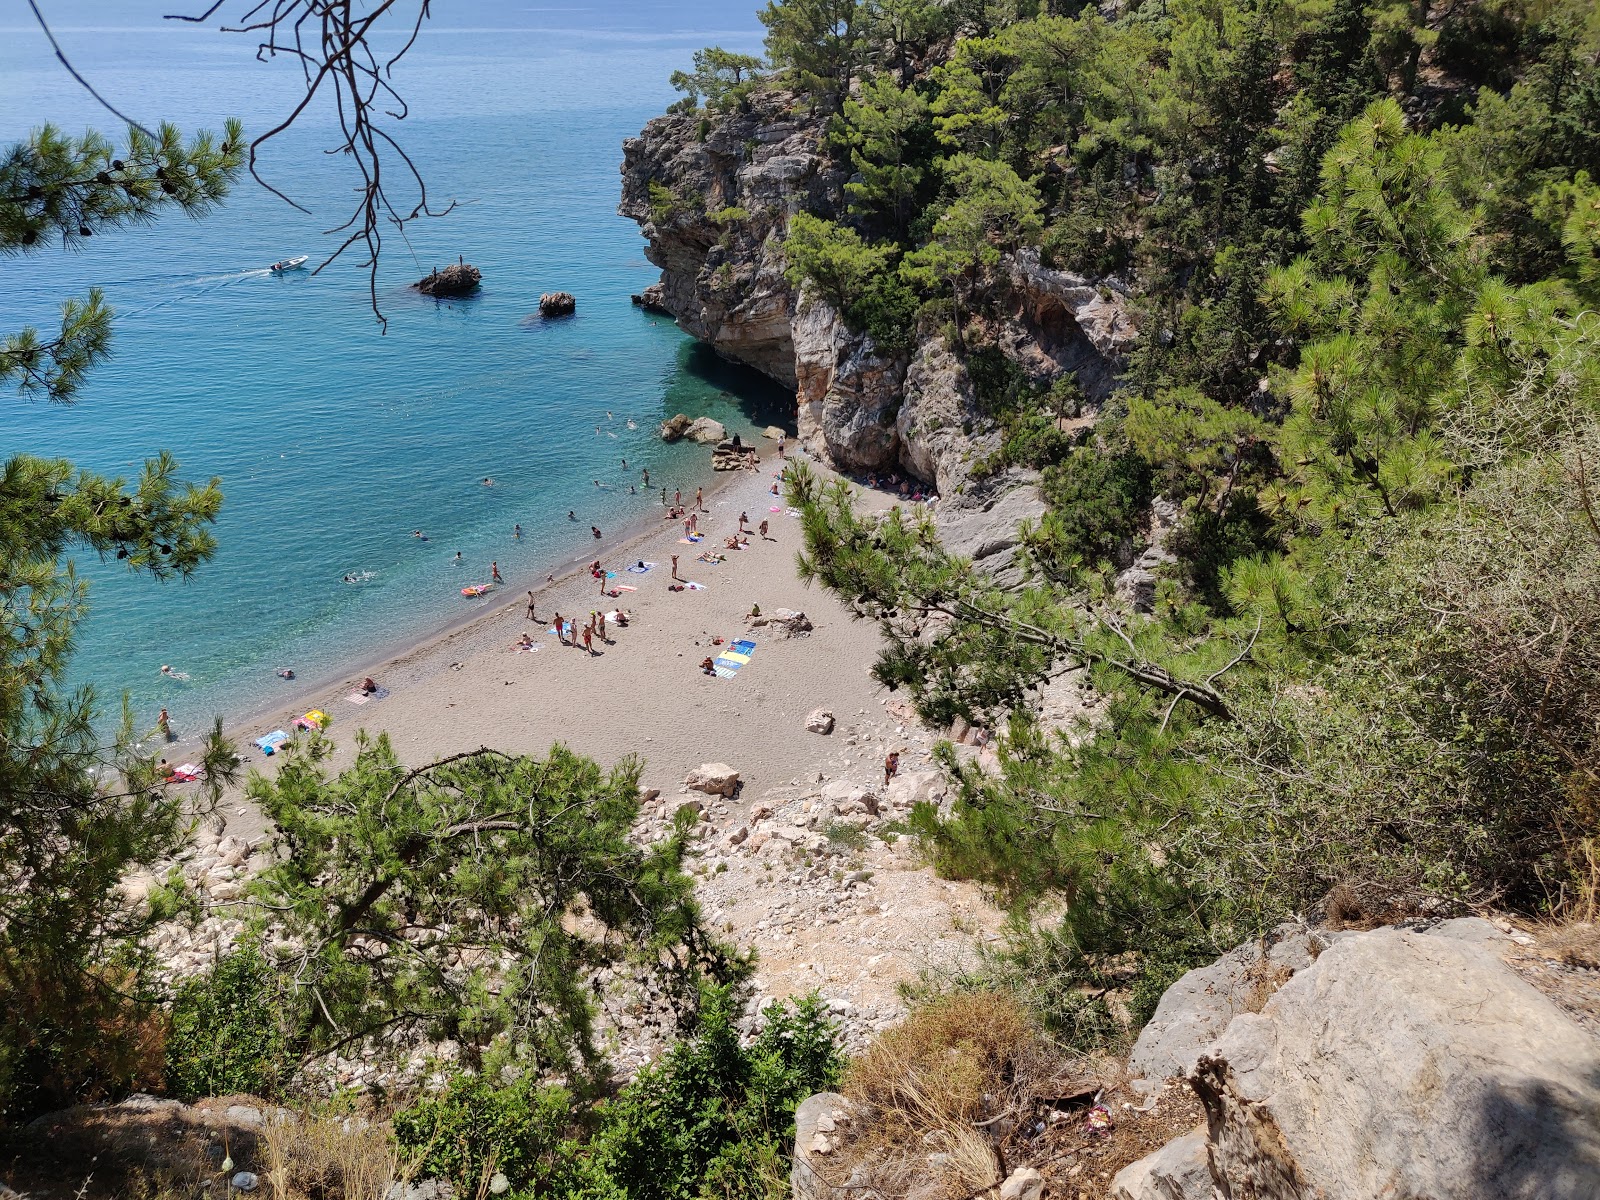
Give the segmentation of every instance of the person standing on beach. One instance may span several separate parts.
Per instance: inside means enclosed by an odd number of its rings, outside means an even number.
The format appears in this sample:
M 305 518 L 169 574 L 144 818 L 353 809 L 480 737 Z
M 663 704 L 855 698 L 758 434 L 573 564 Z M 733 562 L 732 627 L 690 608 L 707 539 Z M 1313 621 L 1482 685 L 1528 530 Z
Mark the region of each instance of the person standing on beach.
M 666 490 L 664 486 L 661 489 L 661 502 L 665 508 L 667 504 L 666 495 Z
M 536 602 L 535 593 L 530 589 L 527 594 L 528 598 L 527 607 L 527 619 L 531 621 L 537 621 L 536 610 Z
M 738 524 L 738 532 L 742 534 L 748 533 L 746 528 L 749 519 L 746 512 L 741 511 Z
M 679 557 L 676 553 L 671 556 L 671 578 L 675 580 L 679 579 L 678 566 Z
M 604 611 L 597 612 L 597 632 L 599 637 L 602 642 L 608 642 L 606 635 L 606 615 Z
M 769 521 L 764 519 L 760 523 L 758 527 L 759 534 L 763 540 L 775 540 L 769 538 L 768 534 L 769 528 Z
M 504 582 L 500 572 L 498 570 L 498 565 L 496 560 L 491 563 L 491 577 L 493 582 L 498 584 Z
M 778 455 L 781 460 L 785 459 L 786 439 L 785 435 L 780 433 L 777 442 Z
M 704 511 L 703 496 L 703 488 L 697 486 L 695 502 L 695 506 L 697 510 Z
M 560 644 L 565 645 L 566 643 L 565 625 L 561 614 L 557 611 L 553 617 L 554 628 Z
M 673 503 L 674 507 L 681 507 L 681 489 L 675 489 Z
M 586 625 L 582 631 L 583 643 L 585 651 L 592 656 L 594 652 L 592 644 L 593 631 L 591 626 Z

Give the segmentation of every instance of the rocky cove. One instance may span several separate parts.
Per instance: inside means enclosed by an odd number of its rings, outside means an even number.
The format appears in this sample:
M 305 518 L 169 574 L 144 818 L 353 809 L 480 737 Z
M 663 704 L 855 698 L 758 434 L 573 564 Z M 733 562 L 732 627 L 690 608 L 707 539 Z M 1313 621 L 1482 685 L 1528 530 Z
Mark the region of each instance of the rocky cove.
M 724 354 L 795 390 L 798 440 L 818 457 L 851 474 L 903 472 L 937 489 L 956 509 L 986 508 L 1021 479 L 972 480 L 974 463 L 994 447 L 993 422 L 982 411 L 963 362 L 948 349 L 942 328 L 920 328 L 908 352 L 887 354 L 812 291 L 789 283 L 782 243 L 789 218 L 799 212 L 843 217 L 850 171 L 830 154 L 825 142 L 827 120 L 785 92 L 756 93 L 747 112 L 667 115 L 653 120 L 623 147 L 621 213 L 639 223 L 662 279 L 641 296 L 642 304 L 673 316 L 682 329 Z M 1137 331 L 1115 280 L 1091 280 L 1046 266 L 1035 249 L 1007 254 L 987 285 L 1002 315 L 986 333 L 1030 381 L 1046 385 L 1072 373 L 1091 411 L 1111 394 Z

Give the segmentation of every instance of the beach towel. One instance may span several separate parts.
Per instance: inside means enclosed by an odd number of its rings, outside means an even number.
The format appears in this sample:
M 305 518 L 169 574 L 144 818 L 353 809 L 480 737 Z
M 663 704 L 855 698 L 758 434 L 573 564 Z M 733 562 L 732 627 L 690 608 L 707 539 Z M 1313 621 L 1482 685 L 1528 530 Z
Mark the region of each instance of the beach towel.
M 255 744 L 268 756 L 273 755 L 278 747 L 289 740 L 289 732 L 279 729 L 255 740 Z
M 613 591 L 614 593 L 625 592 L 636 592 L 638 588 L 628 585 L 618 585 Z
M 625 569 L 630 573 L 641 574 L 647 573 L 658 564 L 652 562 L 637 562 Z
M 756 643 L 746 639 L 736 641 L 720 656 L 715 659 L 713 665 L 716 676 L 720 678 L 730 678 L 745 665 L 749 663 L 751 656 L 756 648 Z
M 542 646 L 536 644 L 527 646 L 519 646 L 515 647 L 516 652 L 520 653 L 525 652 L 536 652 L 542 650 Z
M 167 780 L 177 782 L 195 782 L 201 777 L 201 768 L 193 763 L 183 763 L 172 769 Z
M 783 506 L 770 506 L 769 511 L 776 513 L 784 511 Z
M 698 582 L 687 582 L 685 586 L 689 590 L 708 590 L 705 585 Z
M 706 535 L 702 534 L 691 537 L 682 538 L 678 539 L 681 544 L 697 544 L 705 539 Z
M 328 719 L 325 713 L 320 710 L 311 710 L 301 716 L 294 719 L 291 723 L 291 727 L 297 728 L 322 730 L 328 723 Z
M 360 692 L 350 694 L 346 699 L 351 703 L 360 706 L 365 705 L 369 702 L 370 698 L 369 696 Z

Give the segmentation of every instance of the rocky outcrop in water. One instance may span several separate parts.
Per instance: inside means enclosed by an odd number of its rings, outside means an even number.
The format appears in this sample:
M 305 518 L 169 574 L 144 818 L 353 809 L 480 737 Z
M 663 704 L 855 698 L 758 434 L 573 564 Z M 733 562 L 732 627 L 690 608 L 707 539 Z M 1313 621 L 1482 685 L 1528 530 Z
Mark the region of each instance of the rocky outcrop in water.
M 683 330 L 796 391 L 796 422 L 800 443 L 837 467 L 852 472 L 907 472 L 948 496 L 962 490 L 972 467 L 992 446 L 992 428 L 978 406 L 961 360 L 946 347 L 943 330 L 926 327 L 908 353 L 885 353 L 819 298 L 799 291 L 786 280 L 782 243 L 790 216 L 801 210 L 843 220 L 848 209 L 843 188 L 852 171 L 825 143 L 826 118 L 792 106 L 792 97 L 771 92 L 753 95 L 749 111 L 725 114 L 674 114 L 655 119 L 624 145 L 621 212 L 639 223 L 647 240 L 646 255 L 663 273 L 635 302 L 672 315 Z M 1032 250 L 1007 258 L 987 282 L 994 314 L 985 334 L 1034 381 L 1045 385 L 1071 370 L 1092 406 L 1108 396 L 1136 332 L 1117 290 L 1046 266 Z
M 569 292 L 542 293 L 539 303 L 540 314 L 545 317 L 555 317 L 571 315 L 575 312 L 576 304 L 575 297 Z
M 451 297 L 469 295 L 478 290 L 481 284 L 481 273 L 473 266 L 464 262 L 448 266 L 441 270 L 437 269 L 412 286 L 424 294 L 439 297 Z

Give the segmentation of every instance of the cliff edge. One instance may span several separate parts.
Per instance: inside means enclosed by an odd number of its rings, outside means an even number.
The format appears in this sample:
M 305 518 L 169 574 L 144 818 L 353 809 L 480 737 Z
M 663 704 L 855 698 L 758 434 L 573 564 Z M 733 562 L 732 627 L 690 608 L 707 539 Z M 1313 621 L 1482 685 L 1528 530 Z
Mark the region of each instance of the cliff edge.
M 985 413 L 961 357 L 948 347 L 943 328 L 924 320 L 909 351 L 884 351 L 866 333 L 853 330 L 829 304 L 786 280 L 783 241 L 791 216 L 802 211 L 840 221 L 849 219 L 844 187 L 852 172 L 826 143 L 826 118 L 796 105 L 794 96 L 776 91 L 752 95 L 748 111 L 681 113 L 656 118 L 624 145 L 620 213 L 638 222 L 647 241 L 646 255 L 663 273 L 642 299 L 645 306 L 669 313 L 686 332 L 796 391 L 797 436 L 807 449 L 845 472 L 902 471 L 935 487 L 947 497 L 963 494 L 975 461 L 994 447 L 993 422 Z M 1032 250 L 1006 256 L 985 284 L 995 303 L 987 338 L 1033 382 L 1046 386 L 1071 372 L 1092 410 L 1111 393 L 1137 331 L 1117 286 L 1052 269 Z

